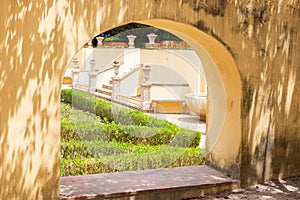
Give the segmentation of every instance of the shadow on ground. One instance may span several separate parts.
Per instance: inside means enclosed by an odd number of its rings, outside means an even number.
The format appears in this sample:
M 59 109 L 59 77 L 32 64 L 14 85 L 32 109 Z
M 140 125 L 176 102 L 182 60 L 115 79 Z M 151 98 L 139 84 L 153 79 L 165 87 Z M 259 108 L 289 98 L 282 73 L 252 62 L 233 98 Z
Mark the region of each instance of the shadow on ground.
M 264 184 L 257 184 L 245 189 L 241 189 L 210 196 L 201 197 L 190 199 L 189 200 L 205 199 L 209 200 L 216 199 L 240 199 L 247 199 L 252 200 L 257 199 L 280 200 L 289 200 L 300 199 L 300 177 L 295 177 L 293 178 L 289 178 L 284 180 L 267 182 Z

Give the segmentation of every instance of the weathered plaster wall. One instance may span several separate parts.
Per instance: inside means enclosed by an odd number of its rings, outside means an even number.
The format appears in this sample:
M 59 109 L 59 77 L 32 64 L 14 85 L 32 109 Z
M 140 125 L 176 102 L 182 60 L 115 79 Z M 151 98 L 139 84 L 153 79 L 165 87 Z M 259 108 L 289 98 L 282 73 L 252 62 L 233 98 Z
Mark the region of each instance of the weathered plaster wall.
M 198 27 L 219 39 L 232 52 L 240 72 L 243 83 L 242 116 L 242 148 L 241 177 L 244 184 L 273 178 L 300 175 L 300 160 L 297 156 L 300 150 L 300 133 L 299 98 L 300 94 L 299 87 L 300 82 L 299 50 L 298 42 L 300 38 L 299 29 L 299 1 L 220 1 L 219 5 L 205 8 L 199 6 L 199 11 L 204 10 L 202 19 L 198 21 Z M 211 13 L 204 14 L 205 9 L 212 8 Z
M 220 41 L 232 55 L 240 73 L 242 84 L 241 113 L 236 113 L 236 99 L 226 83 L 237 81 L 235 76 L 230 76 L 228 68 L 233 67 L 227 58 L 221 63 L 219 52 L 212 53 L 215 46 L 204 46 L 213 58 L 221 73 L 221 78 L 225 84 L 226 100 L 225 126 L 218 144 L 211 157 L 212 164 L 231 173 L 230 164 L 234 166 L 232 170 L 239 174 L 243 185 L 272 178 L 300 175 L 300 162 L 298 157 L 300 150 L 300 119 L 299 114 L 300 106 L 299 51 L 298 42 L 300 38 L 299 27 L 299 2 L 295 0 L 286 1 L 282 0 L 210 0 L 204 1 L 182 0 L 139 0 L 120 0 L 66 1 L 38 0 L 34 1 L 1 1 L 0 14 L 0 91 L 1 95 L 0 102 L 0 199 L 56 199 L 59 195 L 59 106 L 60 84 L 65 70 L 72 57 L 80 47 L 96 34 L 129 22 L 150 19 L 166 19 L 197 27 Z M 241 116 L 241 130 L 230 130 L 230 123 L 234 128 L 240 120 L 234 120 L 236 116 Z M 236 155 L 236 163 L 229 159 L 223 159 L 220 164 L 220 157 L 228 155 Z M 190 33 L 190 42 L 198 38 L 199 33 Z M 242 132 L 241 147 L 234 141 L 241 136 L 236 134 Z M 228 145 L 230 141 L 235 148 L 221 148 L 222 144 Z M 181 30 L 179 26 L 175 28 L 180 35 Z

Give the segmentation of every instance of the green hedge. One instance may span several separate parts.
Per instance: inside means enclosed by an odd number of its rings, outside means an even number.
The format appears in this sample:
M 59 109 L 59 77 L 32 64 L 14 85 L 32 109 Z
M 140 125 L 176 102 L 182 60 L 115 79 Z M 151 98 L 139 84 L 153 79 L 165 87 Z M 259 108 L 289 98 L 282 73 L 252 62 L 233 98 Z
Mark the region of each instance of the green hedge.
M 106 173 L 120 171 L 128 171 L 148 169 L 163 168 L 170 167 L 191 166 L 200 165 L 204 164 L 204 153 L 202 149 L 196 148 L 188 148 L 172 147 L 174 148 L 167 147 L 169 148 L 161 149 L 153 153 L 134 153 L 115 155 L 98 158 L 81 158 L 77 157 L 73 159 L 61 159 L 61 176 L 78 175 L 90 174 L 101 173 Z
M 153 127 L 164 127 L 169 128 L 176 127 L 176 125 L 166 120 L 160 119 L 147 115 L 140 111 L 131 109 L 124 108 L 110 102 L 98 99 L 92 95 L 82 92 L 74 90 L 68 89 L 63 89 L 61 92 L 61 102 L 72 105 L 73 107 L 77 108 L 94 113 L 98 116 L 103 120 L 107 122 L 114 122 L 118 124 L 127 125 L 133 125 Z
M 200 132 L 184 129 L 167 121 L 151 117 L 139 111 L 120 107 L 109 102 L 97 99 L 91 95 L 82 92 L 65 89 L 67 90 L 62 90 L 61 99 L 62 103 L 61 126 L 61 176 L 100 173 L 168 167 L 199 165 L 203 164 L 205 155 L 203 150 L 198 148 L 201 136 Z M 195 148 L 186 148 L 188 147 L 197 147 Z
M 108 142 L 98 141 L 78 141 L 72 140 L 70 141 L 61 143 L 61 154 L 62 158 L 88 157 L 96 157 L 100 158 L 100 157 L 120 154 L 139 153 L 154 153 L 166 150 L 167 149 L 172 149 L 176 148 L 183 149 L 187 149 L 187 148 L 169 145 L 162 145 L 152 146 L 140 144 L 136 145 L 129 143 Z M 198 147 L 194 149 L 199 149 Z
M 99 126 L 94 124 L 80 123 L 65 123 L 61 123 L 61 141 L 79 140 L 94 141 L 92 140 L 107 141 L 113 141 L 122 143 L 126 143 L 150 145 L 158 145 L 169 144 L 174 146 L 189 147 L 198 147 L 200 141 L 201 135 L 199 132 L 184 129 L 180 128 L 177 132 L 173 132 L 167 129 L 159 128 L 154 128 L 134 126 L 124 126 L 112 123 L 113 124 L 103 124 Z
M 201 136 L 200 132 L 184 129 L 177 126 L 170 126 L 166 125 L 165 127 L 161 128 L 142 126 L 129 126 L 113 123 L 102 123 L 100 118 L 88 112 L 84 112 L 80 110 L 71 110 L 69 105 L 62 105 L 62 110 L 64 110 L 68 113 L 62 113 L 61 128 L 61 141 L 79 140 L 83 140 L 90 141 L 94 140 L 107 141 L 114 141 L 124 143 L 140 144 L 151 145 L 157 145 L 170 144 L 176 146 L 189 147 L 197 147 L 199 144 Z M 74 118 L 79 118 L 75 121 Z

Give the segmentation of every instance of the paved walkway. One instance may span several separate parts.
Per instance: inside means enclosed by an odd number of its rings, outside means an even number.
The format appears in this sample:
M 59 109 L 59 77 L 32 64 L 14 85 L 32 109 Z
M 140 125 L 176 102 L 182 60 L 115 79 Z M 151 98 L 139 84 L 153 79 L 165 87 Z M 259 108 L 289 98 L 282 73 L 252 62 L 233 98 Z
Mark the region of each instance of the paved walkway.
M 111 199 L 113 198 L 124 199 L 179 199 L 196 197 L 202 195 L 203 193 L 208 194 L 233 189 L 238 187 L 238 181 L 225 176 L 219 172 L 204 165 L 203 166 L 183 167 L 163 169 L 154 169 L 128 172 L 124 172 L 81 176 L 61 177 L 61 199 Z
M 206 131 L 206 123 L 201 121 L 200 123 L 200 117 L 198 116 L 186 114 L 165 114 L 153 113 L 149 113 L 150 116 L 153 116 L 158 118 L 165 119 L 169 121 L 178 125 L 178 126 L 192 130 L 200 131 L 201 133 L 205 133 Z

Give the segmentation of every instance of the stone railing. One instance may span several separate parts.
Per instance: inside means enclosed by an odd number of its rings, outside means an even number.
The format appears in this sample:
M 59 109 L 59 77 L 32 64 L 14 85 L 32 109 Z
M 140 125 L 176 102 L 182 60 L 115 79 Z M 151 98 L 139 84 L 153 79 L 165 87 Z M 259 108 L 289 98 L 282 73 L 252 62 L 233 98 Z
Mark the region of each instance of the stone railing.
M 155 42 L 157 35 L 153 33 L 152 33 L 147 34 L 147 35 L 149 42 L 144 44 L 145 49 L 181 49 L 179 50 L 188 49 L 192 49 L 189 44 L 183 41 L 180 42 L 176 41 L 165 41 L 158 43 Z M 96 37 L 98 42 L 97 46 L 94 46 L 94 48 L 135 48 L 135 39 L 138 37 L 130 33 L 130 35 L 127 35 L 128 41 L 129 42 L 122 41 L 114 42 L 108 41 L 110 42 L 104 42 L 102 41 L 106 38 L 102 37 Z M 93 45 L 91 41 L 90 41 L 83 46 L 85 48 L 93 47 Z

